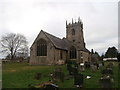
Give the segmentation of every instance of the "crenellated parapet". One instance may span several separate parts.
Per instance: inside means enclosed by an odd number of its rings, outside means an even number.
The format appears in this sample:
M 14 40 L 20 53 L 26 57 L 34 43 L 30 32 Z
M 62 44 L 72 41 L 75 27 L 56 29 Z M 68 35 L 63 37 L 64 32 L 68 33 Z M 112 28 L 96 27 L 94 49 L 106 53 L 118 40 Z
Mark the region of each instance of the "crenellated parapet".
M 76 19 L 74 23 L 73 18 L 71 23 L 67 23 L 67 20 L 66 23 L 66 28 L 77 26 L 81 26 L 82 30 L 83 28 L 83 23 L 81 19 L 79 17 L 77 22 Z

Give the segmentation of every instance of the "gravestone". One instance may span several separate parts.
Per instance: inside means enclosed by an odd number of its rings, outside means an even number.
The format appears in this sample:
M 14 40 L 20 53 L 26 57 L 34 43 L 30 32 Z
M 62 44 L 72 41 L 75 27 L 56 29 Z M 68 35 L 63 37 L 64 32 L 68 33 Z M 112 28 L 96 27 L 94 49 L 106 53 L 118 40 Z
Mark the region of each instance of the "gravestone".
M 112 88 L 112 85 L 111 78 L 101 78 L 99 81 L 101 88 Z
M 84 79 L 84 78 L 83 74 L 76 74 L 74 77 L 74 85 L 76 85 L 80 87 L 83 87 Z
M 100 61 L 99 66 L 99 67 L 103 67 L 103 65 Z
M 61 68 L 59 68 L 55 70 L 53 74 L 53 79 L 56 81 L 60 81 L 64 82 L 64 72 L 62 72 Z
M 84 63 L 80 63 L 80 71 L 85 71 L 85 67 Z
M 97 66 L 95 65 L 91 65 L 91 68 L 92 72 L 96 72 L 97 70 Z

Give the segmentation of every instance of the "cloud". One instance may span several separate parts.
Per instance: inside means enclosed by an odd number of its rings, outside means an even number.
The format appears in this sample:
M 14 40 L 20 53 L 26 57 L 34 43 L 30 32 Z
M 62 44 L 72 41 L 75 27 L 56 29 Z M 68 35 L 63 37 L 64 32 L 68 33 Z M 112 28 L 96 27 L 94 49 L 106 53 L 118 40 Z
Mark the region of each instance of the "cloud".
M 84 36 L 86 44 L 88 49 L 95 48 L 99 53 L 104 52 L 107 47 L 112 46 L 116 46 L 117 48 L 118 28 L 118 18 L 117 1 L 119 0 L 109 0 L 105 1 L 97 0 L 98 1 L 90 0 L 42 0 L 15 0 L 7 0 L 5 1 L 0 1 L 0 36 L 8 32 L 19 33 L 20 33 L 24 34 L 27 38 L 29 42 L 29 45 L 31 45 L 40 31 L 41 29 L 46 31 L 56 36 L 61 38 L 66 36 L 66 30 L 65 21 L 71 22 L 72 17 L 76 22 L 79 15 L 83 22 L 84 26 Z

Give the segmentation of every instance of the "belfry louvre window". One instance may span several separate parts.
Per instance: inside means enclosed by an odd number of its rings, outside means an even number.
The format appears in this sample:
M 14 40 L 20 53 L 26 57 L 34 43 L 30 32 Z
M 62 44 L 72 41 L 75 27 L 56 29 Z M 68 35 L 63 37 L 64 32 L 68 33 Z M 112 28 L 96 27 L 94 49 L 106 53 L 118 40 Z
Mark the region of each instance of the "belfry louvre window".
M 72 35 L 75 35 L 75 29 L 72 29 Z
M 70 50 L 70 59 L 76 59 L 76 48 L 75 47 L 71 47 Z
M 44 39 L 40 39 L 37 43 L 37 56 L 47 56 L 47 43 Z

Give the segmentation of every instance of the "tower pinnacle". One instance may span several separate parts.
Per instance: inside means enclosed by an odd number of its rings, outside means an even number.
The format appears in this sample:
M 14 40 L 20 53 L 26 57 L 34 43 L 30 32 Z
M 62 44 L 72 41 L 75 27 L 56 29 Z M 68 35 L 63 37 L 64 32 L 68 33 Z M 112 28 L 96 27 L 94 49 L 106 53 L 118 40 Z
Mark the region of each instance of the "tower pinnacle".
M 67 25 L 67 19 L 66 21 L 66 27 Z
M 72 19 L 72 25 L 73 23 L 73 17 Z
M 81 22 L 80 17 L 78 17 L 78 22 Z

